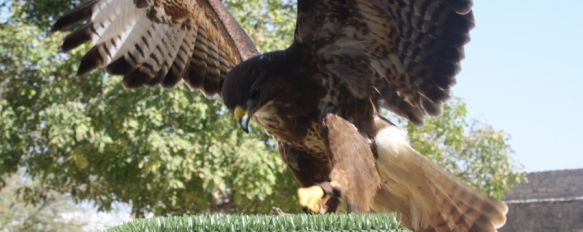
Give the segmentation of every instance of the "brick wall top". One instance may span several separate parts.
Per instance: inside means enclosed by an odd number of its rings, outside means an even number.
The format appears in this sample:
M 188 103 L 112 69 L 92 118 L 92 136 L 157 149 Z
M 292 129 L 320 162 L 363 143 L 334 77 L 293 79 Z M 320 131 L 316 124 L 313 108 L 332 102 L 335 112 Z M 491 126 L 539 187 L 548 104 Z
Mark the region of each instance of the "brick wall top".
M 574 170 L 564 170 L 554 171 L 536 172 L 527 174 L 528 183 L 518 185 L 506 194 L 505 200 L 519 200 L 542 199 L 573 198 L 578 198 L 583 197 L 583 169 L 576 169 Z

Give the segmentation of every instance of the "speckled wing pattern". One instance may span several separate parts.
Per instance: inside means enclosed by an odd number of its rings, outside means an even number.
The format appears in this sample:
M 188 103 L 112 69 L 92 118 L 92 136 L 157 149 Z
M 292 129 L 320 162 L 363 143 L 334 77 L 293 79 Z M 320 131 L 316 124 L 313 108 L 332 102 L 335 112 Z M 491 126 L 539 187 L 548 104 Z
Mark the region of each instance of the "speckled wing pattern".
M 93 46 L 82 59 L 78 74 L 84 74 L 98 68 L 105 67 L 108 73 L 115 75 L 124 75 L 123 82 L 126 87 L 132 88 L 159 85 L 169 88 L 174 86 L 183 78 L 191 88 L 201 89 L 207 96 L 219 93 L 224 78 L 230 69 L 251 55 L 244 53 L 229 34 L 228 25 L 224 25 L 225 11 L 216 11 L 217 7 L 222 7 L 220 1 L 215 0 L 90 0 L 57 20 L 52 29 L 61 30 L 73 25 L 83 24 L 64 39 L 63 50 L 68 51 L 90 41 Z M 251 44 L 253 52 L 255 48 Z
M 295 41 L 313 51 L 314 62 L 318 64 L 321 71 L 341 80 L 355 97 L 376 99 L 379 104 L 402 116 L 406 117 L 416 124 L 420 124 L 426 115 L 436 115 L 440 113 L 441 103 L 449 97 L 449 90 L 455 81 L 454 77 L 459 70 L 459 64 L 463 56 L 463 46 L 469 39 L 468 33 L 474 24 L 471 0 L 323 0 L 319 1 L 299 0 L 298 24 Z

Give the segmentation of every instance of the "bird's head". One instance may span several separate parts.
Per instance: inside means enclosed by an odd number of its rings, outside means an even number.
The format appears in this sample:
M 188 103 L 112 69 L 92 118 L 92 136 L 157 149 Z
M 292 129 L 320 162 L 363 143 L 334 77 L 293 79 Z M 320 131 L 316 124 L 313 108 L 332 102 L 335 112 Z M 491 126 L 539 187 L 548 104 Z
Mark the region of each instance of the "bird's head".
M 225 80 L 222 89 L 222 95 L 225 105 L 232 111 L 240 126 L 245 132 L 249 132 L 249 123 L 254 114 L 261 110 L 263 106 L 272 101 L 286 91 L 286 69 L 290 69 L 286 64 L 283 52 L 275 52 L 252 58 L 244 62 L 233 68 Z

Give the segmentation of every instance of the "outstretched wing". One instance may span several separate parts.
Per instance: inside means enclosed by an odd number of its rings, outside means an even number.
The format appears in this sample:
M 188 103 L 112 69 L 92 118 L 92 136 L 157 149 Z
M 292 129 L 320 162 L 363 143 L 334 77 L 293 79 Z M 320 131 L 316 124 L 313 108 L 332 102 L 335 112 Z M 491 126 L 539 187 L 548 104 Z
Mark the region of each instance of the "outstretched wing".
M 471 0 L 324 0 L 320 1 L 298 0 L 298 22 L 295 41 L 309 50 L 320 70 L 336 77 L 344 83 L 356 98 L 374 98 L 383 106 L 419 124 L 425 116 L 439 114 L 442 101 L 448 98 L 451 85 L 455 82 L 454 77 L 459 69 L 459 63 L 463 56 L 463 46 L 469 39 L 468 32 L 474 25 Z
M 78 74 L 84 74 L 101 67 L 106 67 L 107 73 L 124 76 L 123 82 L 126 87 L 133 88 L 149 85 L 161 85 L 169 88 L 174 86 L 183 78 L 191 88 L 201 88 L 207 96 L 219 93 L 224 78 L 229 70 L 237 64 L 258 53 L 240 26 L 225 9 L 219 0 L 91 0 L 56 20 L 52 31 L 62 30 L 69 26 L 86 22 L 64 39 L 63 50 L 68 51 L 90 41 L 93 46 L 82 59 Z
M 379 175 L 375 166 L 375 160 L 369 144 L 359 132 L 353 124 L 336 115 L 329 114 L 324 118 L 323 125 L 323 130 L 330 160 L 332 167 L 330 174 L 330 180 L 339 184 L 344 198 L 346 198 L 350 212 L 366 212 L 370 211 L 373 205 L 373 199 L 377 192 L 381 183 Z

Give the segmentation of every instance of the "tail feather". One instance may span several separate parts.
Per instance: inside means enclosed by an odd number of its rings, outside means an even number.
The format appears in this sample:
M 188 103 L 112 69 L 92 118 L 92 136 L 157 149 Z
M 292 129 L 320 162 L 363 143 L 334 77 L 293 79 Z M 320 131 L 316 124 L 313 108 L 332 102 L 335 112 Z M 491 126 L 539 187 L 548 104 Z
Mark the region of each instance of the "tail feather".
M 416 231 L 495 231 L 505 223 L 508 209 L 506 205 L 473 188 L 421 155 L 409 146 L 405 133 L 395 127 L 389 127 L 380 131 L 375 139 L 375 143 L 378 156 L 376 163 L 377 169 L 382 180 L 381 188 L 375 197 L 373 209 L 380 212 L 396 211 L 401 219 L 402 224 Z

